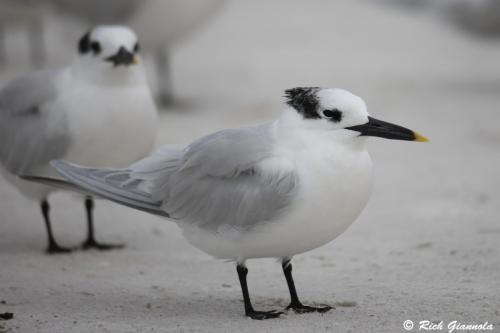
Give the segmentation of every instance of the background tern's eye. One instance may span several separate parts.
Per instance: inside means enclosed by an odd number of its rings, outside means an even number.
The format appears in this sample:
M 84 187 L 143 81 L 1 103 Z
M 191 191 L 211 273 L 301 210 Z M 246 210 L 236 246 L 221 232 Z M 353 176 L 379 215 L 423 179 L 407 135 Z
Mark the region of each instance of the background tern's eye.
M 340 122 L 342 118 L 342 112 L 337 109 L 332 109 L 334 110 L 324 110 L 323 113 L 324 116 L 335 122 Z
M 93 41 L 90 46 L 92 51 L 95 55 L 99 54 L 101 51 L 101 47 L 99 42 Z
M 140 47 L 139 43 L 136 43 L 134 46 L 134 52 L 136 53 L 140 51 Z

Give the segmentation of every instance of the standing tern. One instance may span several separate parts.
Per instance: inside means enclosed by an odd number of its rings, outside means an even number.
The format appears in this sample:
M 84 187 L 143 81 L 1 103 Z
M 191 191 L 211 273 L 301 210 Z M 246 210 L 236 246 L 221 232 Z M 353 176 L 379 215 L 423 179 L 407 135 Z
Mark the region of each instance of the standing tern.
M 139 44 L 135 33 L 127 27 L 117 26 L 98 26 L 84 35 L 78 43 L 79 54 L 70 66 L 62 69 L 37 72 L 15 80 L 6 86 L 0 93 L 0 172 L 25 195 L 39 201 L 48 233 L 48 253 L 68 252 L 69 250 L 58 245 L 53 236 L 49 212 L 48 194 L 57 188 L 30 182 L 14 177 L 19 174 L 50 175 L 56 174 L 48 163 L 54 159 L 62 159 L 97 167 L 124 167 L 150 153 L 155 140 L 157 113 L 138 53 Z M 85 200 L 88 228 L 88 236 L 83 248 L 109 249 L 114 246 L 99 243 L 95 240 L 92 213 L 94 202 L 89 195 Z M 135 136 L 133 140 L 123 141 L 131 135 Z
M 255 310 L 251 303 L 246 279 L 248 271 L 245 265 L 246 259 L 272 257 L 281 258 L 282 268 L 290 291 L 291 303 L 287 308 L 299 313 L 328 311 L 332 307 L 313 307 L 302 304 L 297 295 L 292 275 L 291 257 L 326 244 L 342 233 L 359 215 L 368 201 L 372 185 L 372 163 L 365 146 L 367 136 L 414 141 L 428 141 L 424 137 L 408 129 L 370 117 L 362 99 L 343 89 L 324 89 L 313 87 L 286 90 L 288 109 L 274 122 L 262 125 L 220 131 L 201 138 L 186 146 L 166 145 L 152 155 L 133 164 L 125 169 L 99 169 L 83 167 L 61 161 L 51 162 L 57 171 L 74 186 L 121 204 L 171 219 L 181 228 L 186 239 L 196 247 L 217 258 L 235 260 L 244 300 L 245 314 L 254 319 L 277 318 L 282 312 Z M 60 183 L 56 180 L 27 177 L 41 182 Z

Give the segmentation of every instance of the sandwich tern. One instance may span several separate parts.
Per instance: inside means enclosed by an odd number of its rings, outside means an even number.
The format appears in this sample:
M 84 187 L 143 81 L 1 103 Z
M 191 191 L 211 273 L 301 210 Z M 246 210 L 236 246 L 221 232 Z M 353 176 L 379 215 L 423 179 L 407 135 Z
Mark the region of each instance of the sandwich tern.
M 100 169 L 83 167 L 58 160 L 51 163 L 66 181 L 35 177 L 26 178 L 57 185 L 73 186 L 124 205 L 171 219 L 181 228 L 185 237 L 192 245 L 217 258 L 235 260 L 244 300 L 245 314 L 254 319 L 276 318 L 283 312 L 273 311 L 257 311 L 252 307 L 247 284 L 246 259 L 271 257 L 280 259 L 291 297 L 289 308 L 299 313 L 329 311 L 331 306 L 315 307 L 304 305 L 298 298 L 292 275 L 291 257 L 326 244 L 342 233 L 359 215 L 368 201 L 372 186 L 372 162 L 364 144 L 368 136 L 411 141 L 428 141 L 422 136 L 406 128 L 372 118 L 368 113 L 365 103 L 362 99 L 343 89 L 325 89 L 313 87 L 286 90 L 288 107 L 276 121 L 267 124 L 220 131 L 203 137 L 186 146 L 166 145 L 151 155 L 124 169 Z
M 155 141 L 157 112 L 138 53 L 138 41 L 135 33 L 125 26 L 97 26 L 82 37 L 78 44 L 78 55 L 70 66 L 57 70 L 47 70 L 33 73 L 13 81 L 0 91 L 0 168 L 4 176 L 25 195 L 39 201 L 47 229 L 49 253 L 66 252 L 70 250 L 58 245 L 53 236 L 49 213 L 48 194 L 57 188 L 35 183 L 29 183 L 14 176 L 21 174 L 48 175 L 55 174 L 49 163 L 52 159 L 62 159 L 100 167 L 124 167 L 150 153 Z M 88 236 L 82 248 L 108 249 L 114 246 L 99 243 L 95 240 L 92 213 L 94 202 L 89 195 L 85 200 L 88 228 Z M 123 140 L 131 135 L 135 136 L 133 140 Z

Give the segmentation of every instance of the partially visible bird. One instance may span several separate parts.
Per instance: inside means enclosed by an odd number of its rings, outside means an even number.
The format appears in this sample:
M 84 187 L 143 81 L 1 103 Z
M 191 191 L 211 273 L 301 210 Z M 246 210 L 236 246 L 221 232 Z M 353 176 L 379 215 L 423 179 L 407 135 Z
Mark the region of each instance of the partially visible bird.
M 155 69 L 157 97 L 159 103 L 164 106 L 172 102 L 173 97 L 170 61 L 170 54 L 175 44 L 201 25 L 219 9 L 226 0 L 143 0 L 139 1 L 133 0 L 108 0 L 104 1 L 96 0 L 51 0 L 56 8 L 66 14 L 73 15 L 93 24 L 111 23 L 120 24 L 126 24 L 136 31 L 140 38 L 144 51 L 153 54 Z
M 435 4 L 439 7 L 442 14 L 458 27 L 465 31 L 474 35 L 486 38 L 500 38 L 500 0 L 450 0 Z
M 98 26 L 86 33 L 77 44 L 78 55 L 70 66 L 57 70 L 47 70 L 30 74 L 13 81 L 0 91 L 0 168 L 5 177 L 25 195 L 39 201 L 48 233 L 48 252 L 53 253 L 70 251 L 58 244 L 54 238 L 50 220 L 48 195 L 57 188 L 19 180 L 16 175 L 24 173 L 39 175 L 53 175 L 48 161 L 58 158 L 99 167 L 123 167 L 148 154 L 155 143 L 157 113 L 138 54 L 139 44 L 135 33 L 125 26 Z M 94 204 L 90 196 L 85 198 L 88 227 L 88 235 L 83 248 L 109 249 L 114 246 L 98 243 L 95 239 L 92 212 Z
M 432 14 L 444 22 L 450 23 L 463 31 L 468 33 L 472 36 L 491 39 L 500 38 L 500 0 L 377 0 L 379 1 L 401 6 L 402 5 Z
M 38 68 L 42 66 L 46 60 L 46 51 L 44 27 L 42 20 L 45 3 L 34 0 L 0 0 L 0 68 L 4 68 L 8 62 L 7 55 L 7 48 L 6 41 L 7 33 L 13 28 L 20 28 L 24 30 L 27 36 L 27 41 L 31 64 Z
M 366 138 L 370 136 L 409 141 L 427 141 L 424 137 L 406 128 L 372 118 L 368 113 L 365 103 L 362 99 L 342 89 L 324 89 L 312 87 L 286 90 L 288 107 L 278 120 L 267 124 L 220 131 L 203 137 L 186 146 L 167 145 L 152 155 L 124 169 L 99 169 L 82 167 L 57 160 L 52 164 L 66 180 L 65 186 L 74 186 L 118 203 L 171 219 L 181 228 L 186 239 L 196 247 L 217 258 L 235 260 L 244 300 L 245 314 L 254 319 L 277 318 L 281 312 L 255 310 L 250 300 L 245 261 L 252 258 L 276 257 L 281 259 L 283 271 L 290 291 L 291 301 L 288 308 L 300 313 L 329 311 L 331 306 L 314 307 L 303 304 L 298 298 L 292 275 L 291 259 L 294 255 L 314 249 L 331 241 L 347 229 L 363 210 L 370 196 L 372 180 L 372 163 L 365 146 Z M 52 184 L 61 184 L 60 180 L 29 178 Z

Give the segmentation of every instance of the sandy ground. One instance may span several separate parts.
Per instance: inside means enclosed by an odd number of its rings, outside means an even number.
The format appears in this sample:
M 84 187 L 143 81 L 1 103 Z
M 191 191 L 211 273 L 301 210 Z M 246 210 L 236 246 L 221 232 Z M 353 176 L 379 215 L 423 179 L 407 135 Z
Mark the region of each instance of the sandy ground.
M 294 258 L 294 276 L 303 302 L 335 304 L 336 309 L 324 315 L 290 313 L 279 319 L 260 322 L 244 318 L 240 289 L 233 264 L 215 260 L 187 244 L 173 223 L 100 200 L 96 213 L 99 239 L 127 244 L 124 250 L 104 253 L 80 252 L 65 256 L 48 256 L 42 253 L 45 246 L 45 232 L 37 204 L 25 199 L 4 182 L 0 180 L 0 312 L 14 312 L 14 319 L 0 322 L 0 332 L 293 332 L 316 331 L 355 332 L 402 332 L 404 320 L 457 321 L 464 323 L 492 322 L 495 331 L 500 331 L 500 292 L 497 285 L 500 271 L 500 228 L 498 219 L 500 171 L 500 44 L 476 40 L 434 19 L 356 1 L 234 1 L 224 8 L 215 21 L 174 51 L 173 63 L 178 103 L 162 114 L 159 142 L 184 142 L 217 129 L 274 119 L 282 108 L 282 89 L 299 85 L 342 86 L 364 97 L 373 116 L 417 129 L 432 139 L 428 145 L 375 139 L 369 145 L 375 165 L 376 182 L 372 198 L 359 220 L 340 237 L 328 245 Z M 288 294 L 280 266 L 273 260 L 249 260 L 249 283 L 255 306 L 264 309 L 282 308 L 288 303 Z M 64 245 L 77 245 L 85 235 L 83 203 L 63 193 L 53 196 L 53 218 L 57 239 Z M 15 64 L 2 77 L 2 82 L 27 68 Z

